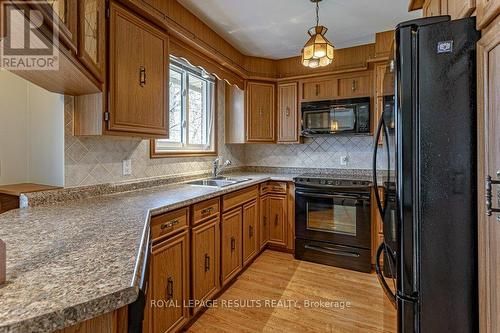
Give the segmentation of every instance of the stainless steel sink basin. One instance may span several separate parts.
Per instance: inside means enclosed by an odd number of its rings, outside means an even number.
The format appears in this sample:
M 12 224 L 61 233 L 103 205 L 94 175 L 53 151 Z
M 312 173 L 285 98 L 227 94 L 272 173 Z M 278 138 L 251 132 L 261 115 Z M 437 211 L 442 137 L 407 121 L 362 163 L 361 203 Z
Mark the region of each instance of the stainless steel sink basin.
M 222 177 L 218 177 L 216 178 L 210 178 L 191 181 L 185 184 L 192 185 L 211 187 L 225 187 L 251 180 L 250 178 L 232 178 Z

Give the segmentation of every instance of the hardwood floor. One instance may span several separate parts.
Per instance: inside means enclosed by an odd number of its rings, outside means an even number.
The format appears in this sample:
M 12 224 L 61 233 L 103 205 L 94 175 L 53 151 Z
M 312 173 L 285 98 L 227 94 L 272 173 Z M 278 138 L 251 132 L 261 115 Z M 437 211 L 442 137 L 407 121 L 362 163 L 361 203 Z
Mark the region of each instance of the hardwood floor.
M 375 274 L 362 273 L 306 262 L 295 260 L 291 254 L 269 251 L 263 253 L 214 303 L 214 307 L 210 308 L 189 328 L 187 332 L 347 332 L 351 333 L 364 332 L 396 332 L 396 312 L 384 295 Z M 307 301 L 324 302 L 334 307 L 320 307 L 316 303 L 306 309 Z M 281 300 L 283 303 L 272 306 L 268 302 Z

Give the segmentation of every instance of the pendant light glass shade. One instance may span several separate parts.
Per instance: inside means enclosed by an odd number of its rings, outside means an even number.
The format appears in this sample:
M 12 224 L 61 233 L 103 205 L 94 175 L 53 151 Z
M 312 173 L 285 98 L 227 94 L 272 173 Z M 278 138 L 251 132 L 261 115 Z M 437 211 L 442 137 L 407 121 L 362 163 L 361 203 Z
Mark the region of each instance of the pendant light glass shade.
M 319 25 L 319 7 L 318 3 L 322 0 L 311 0 L 312 2 L 316 2 L 317 25 L 309 29 L 308 33 L 310 37 L 302 50 L 302 64 L 307 67 L 314 68 L 330 65 L 333 61 L 333 52 L 334 48 L 332 44 L 326 39 L 325 35 L 328 30 L 326 27 Z

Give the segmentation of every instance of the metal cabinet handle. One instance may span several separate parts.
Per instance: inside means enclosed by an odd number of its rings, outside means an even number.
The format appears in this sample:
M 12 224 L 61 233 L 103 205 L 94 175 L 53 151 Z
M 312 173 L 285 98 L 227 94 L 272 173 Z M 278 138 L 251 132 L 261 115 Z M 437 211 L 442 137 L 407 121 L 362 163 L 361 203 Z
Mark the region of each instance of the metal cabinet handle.
M 355 91 L 357 87 L 356 86 L 356 80 L 353 80 L 352 83 L 352 91 Z
M 267 225 L 267 216 L 264 216 L 263 219 L 263 224 L 264 226 Z
M 173 227 L 178 224 L 179 224 L 179 220 L 174 220 L 172 221 L 171 221 L 161 224 L 160 228 L 162 229 L 160 230 L 168 229 Z
M 144 66 L 142 66 L 140 67 L 139 76 L 139 83 L 141 87 L 144 87 L 146 84 L 146 70 Z
M 492 208 L 492 185 L 498 185 L 500 184 L 500 180 L 492 180 L 491 176 L 488 175 L 486 178 L 486 195 L 485 193 L 486 201 L 486 215 L 491 217 L 492 213 L 500 213 L 500 209 L 498 208 Z M 497 196 L 500 196 L 500 192 L 498 192 Z M 500 197 L 498 197 L 499 203 L 500 205 Z
M 251 239 L 254 235 L 253 225 L 252 227 L 250 224 L 249 229 L 249 236 Z
M 236 241 L 234 237 L 231 237 L 231 251 L 233 252 L 235 250 L 236 244 L 235 245 Z
M 173 283 L 173 279 L 172 277 L 168 277 L 167 282 L 167 300 L 171 300 L 173 297 L 173 292 L 174 294 L 173 288 L 174 290 Z
M 277 214 L 275 217 L 275 223 L 274 221 L 275 226 L 277 226 L 279 221 L 279 217 Z
M 259 116 L 262 117 L 263 115 L 263 111 L 262 107 L 259 107 Z
M 316 96 L 319 96 L 320 91 L 320 87 L 319 84 L 316 84 Z
M 210 269 L 210 257 L 207 252 L 205 255 L 205 272 L 208 272 Z
M 290 115 L 290 108 L 288 107 L 286 107 L 286 116 L 289 117 Z
M 211 213 L 214 209 L 213 207 L 209 207 L 204 209 L 200 212 L 203 214 Z

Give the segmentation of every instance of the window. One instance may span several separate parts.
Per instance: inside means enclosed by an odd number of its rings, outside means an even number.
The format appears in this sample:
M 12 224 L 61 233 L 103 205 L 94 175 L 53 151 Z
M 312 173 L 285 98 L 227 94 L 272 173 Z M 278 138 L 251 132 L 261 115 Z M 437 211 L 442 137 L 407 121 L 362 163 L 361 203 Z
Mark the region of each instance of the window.
M 215 78 L 207 74 L 204 70 L 192 66 L 180 59 L 171 56 L 170 62 L 169 105 L 169 139 L 160 139 L 152 141 L 152 157 L 161 157 L 183 155 L 216 155 L 215 128 Z

